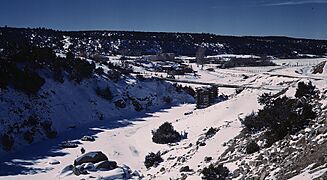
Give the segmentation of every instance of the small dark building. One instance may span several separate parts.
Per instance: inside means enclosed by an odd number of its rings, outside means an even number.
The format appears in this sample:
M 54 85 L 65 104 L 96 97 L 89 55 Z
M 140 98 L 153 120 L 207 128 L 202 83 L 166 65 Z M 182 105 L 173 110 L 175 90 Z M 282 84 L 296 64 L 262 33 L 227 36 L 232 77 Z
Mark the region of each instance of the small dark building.
M 196 91 L 197 108 L 205 108 L 213 104 L 214 104 L 216 97 L 217 99 L 218 94 L 218 90 L 217 86 L 213 85 L 214 86 L 206 87 L 197 88 Z

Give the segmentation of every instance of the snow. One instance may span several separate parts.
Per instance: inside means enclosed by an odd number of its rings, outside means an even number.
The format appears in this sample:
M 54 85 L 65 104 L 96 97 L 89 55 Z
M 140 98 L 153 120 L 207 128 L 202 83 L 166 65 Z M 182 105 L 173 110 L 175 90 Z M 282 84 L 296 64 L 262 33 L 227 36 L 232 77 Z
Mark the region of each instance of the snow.
M 309 165 L 309 166 L 300 172 L 302 173 L 298 175 L 291 178 L 290 180 L 295 180 L 299 179 L 304 180 L 309 180 L 317 178 L 324 174 L 326 171 L 327 173 L 327 169 L 326 165 L 325 165 L 318 167 L 314 168 L 316 169 L 310 169 L 312 168 L 314 164 L 313 164 Z
M 221 55 L 207 56 L 207 58 L 260 58 L 259 56 L 251 55 L 244 55 L 228 54 L 219 54 Z
M 60 176 L 61 170 L 66 166 L 73 163 L 74 159 L 81 155 L 80 148 L 83 147 L 87 152 L 94 151 L 103 151 L 110 160 L 116 161 L 122 168 L 124 163 L 134 170 L 139 170 L 143 175 L 154 174 L 156 179 L 181 178 L 179 168 L 187 165 L 196 172 L 188 174 L 188 179 L 201 179 L 201 175 L 196 171 L 210 165 L 204 161 L 204 157 L 213 157 L 212 163 L 217 161 L 219 157 L 227 148 L 224 144 L 238 135 L 243 127 L 238 119 L 262 107 L 257 102 L 257 96 L 265 92 L 271 92 L 276 93 L 288 88 L 285 95 L 294 96 L 297 82 L 309 79 L 316 76 L 309 73 L 299 74 L 294 71 L 307 67 L 305 60 L 300 60 L 275 60 L 279 63 L 301 63 L 301 66 L 255 67 L 245 67 L 229 69 L 222 69 L 214 68 L 215 72 L 202 70 L 194 64 L 189 64 L 198 72 L 198 76 L 189 75 L 177 76 L 177 80 L 190 80 L 197 82 L 232 84 L 243 86 L 252 86 L 256 88 L 247 88 L 237 95 L 234 88 L 219 88 L 219 93 L 229 95 L 229 99 L 204 109 L 195 109 L 195 103 L 189 99 L 185 99 L 185 95 L 173 93 L 171 83 L 163 84 L 156 81 L 142 82 L 134 78 L 129 77 L 117 83 L 113 83 L 96 79 L 85 81 L 80 86 L 67 82 L 61 85 L 48 79 L 43 89 L 52 89 L 57 95 L 49 97 L 51 109 L 50 117 L 56 119 L 53 124 L 60 133 L 58 139 L 37 142 L 27 147 L 31 154 L 27 156 L 24 148 L 11 153 L 8 157 L 4 158 L 6 154 L 2 154 L 4 162 L 8 165 L 17 166 L 26 170 L 27 174 L 17 174 L 0 178 L 7 179 L 43 179 L 47 178 L 54 179 L 76 179 L 74 175 Z M 121 111 L 112 104 L 92 94 L 96 86 L 104 87 L 108 86 L 113 90 L 114 100 L 118 99 L 124 93 L 141 98 L 171 95 L 175 96 L 173 106 L 164 106 L 159 102 L 159 98 L 154 99 L 155 106 L 141 114 L 133 112 L 132 105 Z M 151 131 L 157 128 L 166 121 L 170 122 L 178 132 L 184 131 L 188 132 L 188 138 L 172 145 L 153 144 Z M 148 152 L 167 152 L 162 156 L 165 161 L 155 168 L 146 169 L 144 165 L 144 159 Z M 114 179 L 120 177 L 124 173 L 124 169 L 118 168 L 107 172 L 97 172 L 90 174 L 99 178 L 103 177 Z M 310 179 L 318 176 L 327 171 L 326 167 L 320 167 L 320 169 L 312 173 L 307 169 L 292 179 Z M 205 141 L 206 145 L 197 147 L 196 142 L 203 137 L 205 132 L 210 127 L 220 128 L 218 132 L 212 137 Z M 72 149 L 61 149 L 57 148 L 58 143 L 66 139 L 79 143 L 79 147 Z M 9 90 L 7 99 L 14 98 L 24 102 L 28 98 Z M 321 89 L 326 88 L 326 80 L 312 79 L 313 83 Z M 85 135 L 91 135 L 95 137 L 95 142 L 78 140 Z M 104 121 L 94 120 L 98 116 L 97 112 L 102 113 L 105 117 Z M 227 163 L 226 165 L 231 171 L 237 168 L 235 163 Z M 185 162 L 178 164 L 179 157 L 184 158 Z M 139 71 L 152 73 L 143 68 L 139 68 Z M 183 83 L 194 87 L 199 86 L 191 83 Z M 82 175 L 77 178 L 88 178 L 89 175 Z M 115 57 L 109 57 L 113 61 L 120 61 Z M 319 63 L 321 59 L 309 61 Z M 166 168 L 163 172 L 159 171 L 162 167 Z M 78 127 L 68 130 L 67 129 L 72 126 Z M 147 175 L 146 179 L 155 178 Z M 67 44 L 70 39 L 66 37 Z
M 63 46 L 64 50 L 68 50 L 69 46 L 73 44 L 70 42 L 70 39 L 72 39 L 68 36 L 63 36 L 64 40 L 63 41 L 64 45 Z

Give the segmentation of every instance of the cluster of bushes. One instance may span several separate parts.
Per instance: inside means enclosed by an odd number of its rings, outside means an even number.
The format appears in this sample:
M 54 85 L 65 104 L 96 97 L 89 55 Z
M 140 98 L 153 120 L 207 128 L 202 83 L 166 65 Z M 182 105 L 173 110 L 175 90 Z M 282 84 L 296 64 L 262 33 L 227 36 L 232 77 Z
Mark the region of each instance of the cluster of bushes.
M 156 130 L 152 132 L 152 141 L 158 144 L 164 144 L 173 143 L 177 142 L 181 140 L 181 136 L 174 128 L 171 123 L 167 122 L 165 122 Z
M 91 77 L 95 68 L 95 64 L 93 63 L 94 62 L 90 63 L 88 61 L 80 59 L 73 59 L 75 60 L 71 61 L 71 69 L 72 69 L 70 73 L 70 80 L 73 80 L 79 83 L 83 80 Z
M 311 81 L 309 81 L 308 84 L 304 83 L 305 82 L 300 82 L 298 83 L 298 87 L 296 92 L 295 97 L 299 98 L 303 97 L 310 98 L 315 96 L 316 94 L 317 96 L 318 91 L 317 91 L 315 86 L 313 86 Z
M 285 96 L 276 98 L 272 98 L 270 94 L 264 94 L 258 98 L 259 102 L 264 105 L 263 109 L 259 110 L 258 113 L 253 113 L 246 117 L 242 122 L 248 130 L 252 132 L 255 131 L 266 130 L 265 134 L 269 145 L 283 138 L 289 134 L 293 134 L 304 128 L 309 123 L 309 119 L 312 119 L 316 117 L 316 113 L 313 111 L 313 107 L 310 103 L 310 99 L 305 98 L 295 99 L 290 98 Z M 312 94 L 311 93 L 312 86 L 309 84 L 304 86 L 300 82 L 298 88 L 296 92 L 297 95 L 302 94 L 302 95 L 296 97 L 301 97 L 308 96 L 308 93 Z
M 126 107 L 126 103 L 125 100 L 121 99 L 118 100 L 114 102 L 116 107 L 121 108 L 125 108 Z
M 56 59 L 56 56 L 52 49 L 47 47 L 42 48 L 34 46 L 31 46 L 27 44 L 22 44 L 22 45 L 11 49 L 9 54 L 8 55 L 9 58 L 15 62 L 19 63 L 20 62 L 28 62 L 32 67 L 36 68 L 40 68 L 48 66 Z
M 135 111 L 137 111 L 138 112 L 143 110 L 143 108 L 139 101 L 135 99 L 132 99 L 132 104 L 134 107 Z
M 14 141 L 13 137 L 8 134 L 2 134 L 1 137 L 1 142 L 3 150 L 8 151 L 10 151 L 13 145 L 14 145 Z
M 22 135 L 22 138 L 29 144 L 31 144 L 34 140 L 35 134 L 44 132 L 43 133 L 49 138 L 54 138 L 58 135 L 57 134 L 56 130 L 53 129 L 51 121 L 41 121 L 39 117 L 37 115 L 33 114 L 32 114 L 21 123 L 15 123 L 11 125 L 8 126 L 8 131 L 0 136 L 2 148 L 6 151 L 10 151 L 15 142 L 13 137 L 17 137 L 18 135 Z
M 56 137 L 57 136 L 57 132 L 52 128 L 52 122 L 50 121 L 45 121 L 41 123 L 41 126 L 45 133 L 48 138 L 52 138 L 51 139 Z
M 163 159 L 162 159 L 160 151 L 156 153 L 154 153 L 152 152 L 148 154 L 145 158 L 144 164 L 146 168 L 155 167 L 157 167 L 162 161 L 163 163 Z
M 229 171 L 227 167 L 225 167 L 221 164 L 216 165 L 212 164 L 210 164 L 209 167 L 205 167 L 202 171 L 203 176 L 202 179 L 211 180 L 225 180 L 227 176 L 228 178 L 229 172 Z
M 169 96 L 165 96 L 164 95 L 163 100 L 166 104 L 170 104 L 172 102 L 172 98 Z
M 43 68 L 51 70 L 53 75 L 53 79 L 59 82 L 64 83 L 64 77 L 63 72 L 68 72 L 70 80 L 73 80 L 79 83 L 84 79 L 91 77 L 95 68 L 95 64 L 87 61 L 83 59 L 76 58 L 72 52 L 68 52 L 65 57 L 67 58 L 57 57 L 53 50 L 47 47 L 41 48 L 24 44 L 16 47 L 12 47 L 8 49 L 6 55 L 1 56 L 1 60 L 0 64 L 1 68 L 0 73 L 1 77 L 0 83 L 0 87 L 5 87 L 10 84 L 17 82 L 16 87 L 25 91 L 35 93 L 40 85 L 43 85 L 44 79 L 37 74 L 36 71 L 38 69 Z
M 45 81 L 39 74 L 32 70 L 26 67 L 21 69 L 17 67 L 15 63 L 11 62 L 0 62 L 0 74 L 1 78 L 0 83 L 0 88 L 5 88 L 9 85 L 11 85 L 16 89 L 24 92 L 28 94 L 36 94 L 45 82 Z
M 111 101 L 113 97 L 112 94 L 112 93 L 109 87 L 107 87 L 103 89 L 102 89 L 99 87 L 97 87 L 96 90 L 95 89 L 97 95 L 107 100 Z

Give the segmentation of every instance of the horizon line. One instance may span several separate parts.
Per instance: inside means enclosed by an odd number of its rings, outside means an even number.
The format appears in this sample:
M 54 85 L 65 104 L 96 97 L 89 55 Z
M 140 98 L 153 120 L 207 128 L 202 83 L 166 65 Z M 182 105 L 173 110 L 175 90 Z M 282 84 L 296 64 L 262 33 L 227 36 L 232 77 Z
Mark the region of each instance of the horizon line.
M 0 28 L 24 29 L 41 29 L 57 31 L 64 32 L 102 32 L 130 32 L 151 33 L 162 33 L 191 34 L 206 34 L 218 36 L 233 37 L 241 37 L 245 38 L 247 37 L 270 38 L 268 37 L 277 38 L 284 38 L 297 39 L 312 40 L 323 41 L 327 41 L 327 38 L 325 39 L 314 38 L 302 37 L 283 35 L 276 35 L 278 34 L 272 35 L 238 35 L 224 34 L 220 34 L 212 32 L 200 32 L 180 31 L 160 31 L 152 30 L 148 31 L 144 30 L 132 30 L 112 29 L 76 29 L 72 30 L 55 28 L 47 27 L 23 27 L 13 26 L 1 25 Z

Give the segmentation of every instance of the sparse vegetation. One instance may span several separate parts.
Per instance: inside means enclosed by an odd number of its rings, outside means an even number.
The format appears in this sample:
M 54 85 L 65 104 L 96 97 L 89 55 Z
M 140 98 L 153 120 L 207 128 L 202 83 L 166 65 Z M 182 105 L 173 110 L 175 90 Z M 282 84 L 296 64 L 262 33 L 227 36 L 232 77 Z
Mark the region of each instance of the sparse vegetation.
M 209 167 L 205 167 L 202 171 L 203 176 L 202 179 L 211 180 L 225 180 L 227 176 L 228 178 L 229 172 L 229 171 L 227 167 L 225 167 L 221 164 L 218 165 L 210 164 Z
M 211 127 L 210 127 L 205 134 L 206 137 L 209 138 L 215 135 L 219 130 L 219 129 Z
M 153 134 L 152 141 L 159 144 L 164 144 L 177 142 L 181 140 L 181 136 L 174 128 L 171 123 L 167 122 L 166 122 L 160 126 L 157 130 L 153 131 Z
M 154 153 L 152 152 L 148 154 L 145 158 L 144 164 L 146 168 L 155 167 L 157 167 L 162 161 L 163 163 L 163 159 L 162 159 L 160 151 L 156 153 Z
M 112 93 L 109 87 L 107 87 L 103 89 L 102 89 L 99 87 L 97 87 L 96 90 L 95 89 L 97 95 L 107 100 L 111 101 L 113 97 L 112 94 Z
M 126 102 L 122 99 L 121 99 L 119 100 L 118 100 L 114 102 L 116 107 L 123 108 L 127 107 L 126 106 Z
M 57 136 L 57 132 L 56 131 L 52 129 L 52 122 L 50 121 L 45 121 L 41 123 L 41 127 L 42 127 L 47 137 L 53 139 L 51 138 L 55 138 Z
M 163 100 L 166 104 L 170 104 L 172 102 L 172 98 L 169 96 L 165 96 L 164 95 Z
M 307 84 L 303 82 L 299 82 L 298 85 L 295 95 L 295 97 L 299 98 L 304 97 L 309 98 L 315 96 L 317 93 L 316 87 L 312 85 L 312 82 L 310 81 L 309 80 L 308 84 Z
M 132 104 L 134 107 L 135 111 L 139 112 L 140 111 L 144 110 L 143 109 L 142 105 L 135 99 L 132 99 Z
M 28 144 L 31 144 L 33 142 L 34 138 L 34 133 L 30 132 L 31 131 L 26 131 L 23 135 L 24 139 L 26 140 Z
M 8 134 L 5 134 L 1 135 L 1 142 L 3 150 L 8 151 L 10 151 L 11 150 L 13 145 L 14 145 L 14 140 L 12 136 Z
M 283 97 L 277 98 L 266 104 L 263 109 L 259 110 L 257 114 L 253 113 L 246 117 L 242 122 L 248 130 L 252 131 L 256 131 L 265 129 L 267 130 L 265 134 L 269 145 L 283 138 L 288 134 L 292 134 L 304 128 L 309 123 L 309 119 L 312 119 L 316 117 L 316 113 L 312 111 L 313 107 L 309 102 L 296 99 L 292 99 L 285 96 Z

